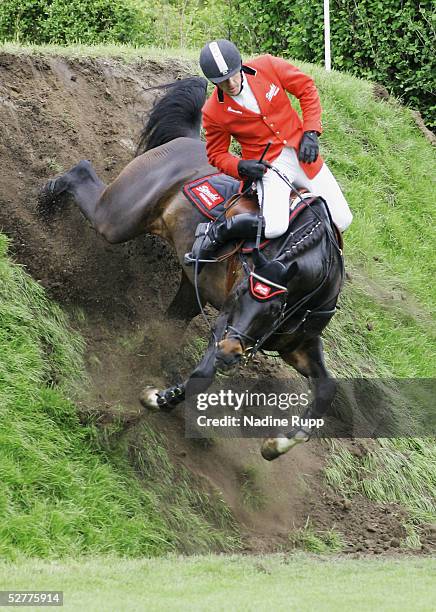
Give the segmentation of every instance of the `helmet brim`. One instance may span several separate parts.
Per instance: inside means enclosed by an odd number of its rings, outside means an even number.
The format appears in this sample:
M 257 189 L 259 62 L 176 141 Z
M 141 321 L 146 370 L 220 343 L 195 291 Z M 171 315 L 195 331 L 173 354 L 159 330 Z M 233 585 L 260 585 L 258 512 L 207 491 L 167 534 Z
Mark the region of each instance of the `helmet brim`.
M 209 78 L 210 81 L 215 84 L 218 84 L 228 79 L 234 75 L 241 70 L 242 66 L 230 71 L 225 75 L 215 78 Z

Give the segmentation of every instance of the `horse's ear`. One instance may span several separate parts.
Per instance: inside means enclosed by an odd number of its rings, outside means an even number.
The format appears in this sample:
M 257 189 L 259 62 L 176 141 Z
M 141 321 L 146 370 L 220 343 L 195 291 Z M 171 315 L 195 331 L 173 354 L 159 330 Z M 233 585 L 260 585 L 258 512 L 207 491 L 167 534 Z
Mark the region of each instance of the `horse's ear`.
M 298 266 L 297 262 L 293 262 L 289 268 L 286 273 L 286 281 L 288 282 L 297 274 L 298 270 Z

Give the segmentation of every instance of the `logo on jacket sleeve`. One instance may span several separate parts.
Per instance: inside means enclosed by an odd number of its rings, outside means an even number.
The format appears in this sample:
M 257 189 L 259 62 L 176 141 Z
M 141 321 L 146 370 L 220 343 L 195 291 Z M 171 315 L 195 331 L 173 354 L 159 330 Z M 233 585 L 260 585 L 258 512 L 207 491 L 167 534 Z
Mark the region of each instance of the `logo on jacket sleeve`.
M 279 87 L 277 86 L 273 83 L 271 83 L 269 91 L 266 94 L 266 98 L 270 103 L 272 99 L 279 91 Z

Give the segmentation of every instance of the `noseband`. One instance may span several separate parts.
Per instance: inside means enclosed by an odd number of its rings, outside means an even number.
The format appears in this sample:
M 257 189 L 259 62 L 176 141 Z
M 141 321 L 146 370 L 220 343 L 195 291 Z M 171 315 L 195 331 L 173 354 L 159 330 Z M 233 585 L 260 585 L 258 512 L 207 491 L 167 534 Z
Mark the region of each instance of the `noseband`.
M 280 312 L 275 322 L 278 325 L 284 316 L 286 307 L 286 299 L 288 292 L 287 287 L 273 282 L 251 270 L 245 260 L 242 260 L 244 270 L 248 276 L 248 284 L 251 297 L 258 301 L 263 302 L 280 297 L 282 304 Z M 227 325 L 223 333 L 222 341 L 229 332 L 233 332 L 228 335 L 227 339 L 235 339 L 239 341 L 243 350 L 243 355 L 247 360 L 255 354 L 260 346 L 264 341 L 263 337 L 256 339 L 242 331 L 231 325 Z M 246 338 L 253 346 L 246 346 L 244 342 Z M 215 345 L 218 346 L 218 340 Z
M 319 285 L 307 294 L 291 307 L 286 308 L 288 291 L 287 287 L 276 283 L 256 273 L 249 266 L 244 256 L 240 255 L 243 269 L 248 279 L 250 296 L 256 300 L 262 302 L 280 297 L 282 301 L 281 310 L 270 329 L 260 337 L 256 339 L 231 325 L 227 325 L 220 340 L 216 336 L 202 306 L 197 286 L 198 270 L 198 259 L 196 263 L 194 277 L 194 285 L 200 309 L 214 337 L 216 348 L 230 331 L 228 339 L 237 339 L 242 346 L 245 362 L 252 358 L 268 338 L 274 334 L 293 334 L 306 320 L 310 315 L 327 316 L 332 317 L 336 310 L 336 306 L 330 310 L 322 310 L 323 306 L 317 308 L 313 310 L 303 308 L 323 287 L 329 277 L 333 264 L 332 250 L 334 249 L 338 252 L 340 261 L 341 281 L 342 287 L 344 276 L 344 265 L 342 253 L 332 226 L 331 216 L 327 206 L 325 206 L 330 223 L 326 223 L 320 216 L 316 210 L 311 208 L 318 220 L 318 225 L 324 224 L 330 249 L 328 260 L 328 267 Z M 284 267 L 283 262 L 278 262 L 278 258 L 283 252 L 291 256 L 292 252 L 296 245 L 288 245 L 293 236 L 292 231 L 285 239 L 275 257 L 270 263 L 279 263 Z M 288 319 L 298 313 L 302 313 L 293 329 L 282 332 L 277 332 L 278 328 L 284 324 Z M 302 195 L 289 179 L 275 167 L 271 166 L 274 171 L 291 189 L 303 201 Z M 261 214 L 260 216 L 256 246 L 257 253 L 259 248 L 261 225 Z M 253 346 L 244 346 L 244 340 L 250 342 Z M 262 214 L 263 206 L 263 190 L 262 192 L 262 203 L 260 207 Z

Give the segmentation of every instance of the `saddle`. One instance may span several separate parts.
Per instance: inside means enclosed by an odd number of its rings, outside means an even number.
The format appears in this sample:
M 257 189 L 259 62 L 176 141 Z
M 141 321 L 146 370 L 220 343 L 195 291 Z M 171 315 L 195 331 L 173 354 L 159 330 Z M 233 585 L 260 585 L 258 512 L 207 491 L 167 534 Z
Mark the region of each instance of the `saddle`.
M 196 179 L 185 184 L 182 192 L 190 203 L 209 220 L 215 220 L 219 217 L 230 216 L 246 212 L 255 212 L 259 211 L 256 193 L 240 198 L 235 206 L 231 206 L 242 190 L 242 182 L 222 173 L 215 173 Z M 322 198 L 304 190 L 300 190 L 301 198 L 291 193 L 290 203 L 289 227 L 285 235 L 293 230 L 294 223 L 299 214 L 310 205 L 323 202 Z M 255 239 L 242 241 L 240 249 L 243 253 L 251 253 L 255 247 Z M 270 240 L 265 238 L 263 234 L 258 248 L 264 249 Z

